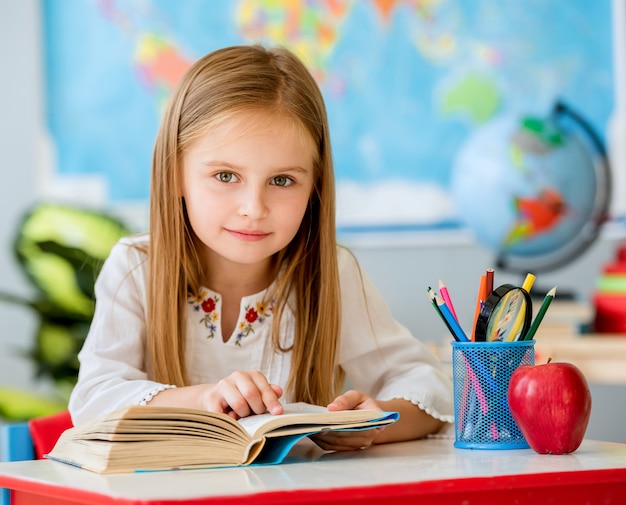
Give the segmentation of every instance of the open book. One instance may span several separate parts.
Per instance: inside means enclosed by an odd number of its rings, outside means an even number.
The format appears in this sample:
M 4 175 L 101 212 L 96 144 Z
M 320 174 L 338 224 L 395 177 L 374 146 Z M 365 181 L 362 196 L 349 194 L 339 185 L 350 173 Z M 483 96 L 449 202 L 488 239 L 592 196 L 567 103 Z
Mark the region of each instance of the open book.
M 47 458 L 76 466 L 99 473 L 118 473 L 138 471 L 232 466 L 280 463 L 295 444 L 306 436 L 328 430 L 350 430 L 371 429 L 394 423 L 399 417 L 398 412 L 382 412 L 370 410 L 329 411 L 325 408 L 302 403 L 286 404 L 282 415 L 261 414 L 235 420 L 224 414 L 192 409 L 150 406 L 136 406 L 120 409 L 106 416 L 65 431 L 61 436 Z

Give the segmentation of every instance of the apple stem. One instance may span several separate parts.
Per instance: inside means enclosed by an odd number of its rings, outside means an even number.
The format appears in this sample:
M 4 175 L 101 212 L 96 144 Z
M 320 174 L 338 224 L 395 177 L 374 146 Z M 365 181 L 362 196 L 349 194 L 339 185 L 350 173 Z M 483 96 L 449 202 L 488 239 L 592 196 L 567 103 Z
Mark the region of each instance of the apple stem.
M 550 356 L 547 361 L 547 363 L 549 363 L 553 360 L 552 359 Z

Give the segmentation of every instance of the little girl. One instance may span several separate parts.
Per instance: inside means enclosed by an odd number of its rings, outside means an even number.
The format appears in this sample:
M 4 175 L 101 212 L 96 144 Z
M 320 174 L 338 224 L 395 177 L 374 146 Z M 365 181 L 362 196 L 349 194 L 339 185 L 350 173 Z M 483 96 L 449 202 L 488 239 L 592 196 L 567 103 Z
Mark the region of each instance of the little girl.
M 157 137 L 153 155 L 149 234 L 123 239 L 113 248 L 96 282 L 96 310 L 87 340 L 79 355 L 81 365 L 78 381 L 69 403 L 75 425 L 123 406 L 139 404 L 190 407 L 225 413 L 235 418 L 266 412 L 281 415 L 283 402 L 302 401 L 325 406 L 330 410 L 370 408 L 400 412 L 400 421 L 386 429 L 316 435 L 315 440 L 323 449 L 344 450 L 368 447 L 373 443 L 415 439 L 438 431 L 453 415 L 451 384 L 433 355 L 403 327 L 394 320 L 380 295 L 359 268 L 354 256 L 336 244 L 334 178 L 327 118 L 321 91 L 303 64 L 290 51 L 250 46 L 224 48 L 204 56 L 188 70 L 172 96 Z

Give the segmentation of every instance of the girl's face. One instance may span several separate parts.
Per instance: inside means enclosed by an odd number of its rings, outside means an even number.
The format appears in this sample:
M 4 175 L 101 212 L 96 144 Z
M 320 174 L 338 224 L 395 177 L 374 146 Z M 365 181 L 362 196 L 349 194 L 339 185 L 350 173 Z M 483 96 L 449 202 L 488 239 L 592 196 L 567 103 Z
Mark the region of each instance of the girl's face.
M 315 147 L 309 135 L 291 121 L 280 116 L 268 118 L 266 114 L 257 112 L 242 114 L 211 128 L 190 146 L 183 156 L 183 193 L 191 226 L 199 239 L 207 248 L 205 257 L 217 260 L 221 267 L 248 265 L 267 266 L 272 255 L 288 245 L 297 232 L 306 210 L 313 185 Z

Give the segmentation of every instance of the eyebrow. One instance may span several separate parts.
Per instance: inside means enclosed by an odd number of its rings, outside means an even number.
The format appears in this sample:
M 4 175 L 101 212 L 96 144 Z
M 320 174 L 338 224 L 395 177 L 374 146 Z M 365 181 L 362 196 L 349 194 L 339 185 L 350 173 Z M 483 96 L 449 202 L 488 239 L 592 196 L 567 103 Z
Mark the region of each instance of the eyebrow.
M 238 171 L 245 170 L 245 168 L 231 163 L 217 160 L 213 160 L 204 163 L 205 166 L 210 167 L 222 167 L 230 169 L 234 171 Z M 303 167 L 297 165 L 293 166 L 273 168 L 269 169 L 275 172 L 289 172 L 308 173 L 309 171 Z

